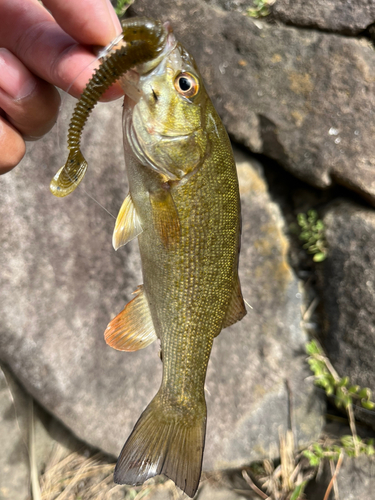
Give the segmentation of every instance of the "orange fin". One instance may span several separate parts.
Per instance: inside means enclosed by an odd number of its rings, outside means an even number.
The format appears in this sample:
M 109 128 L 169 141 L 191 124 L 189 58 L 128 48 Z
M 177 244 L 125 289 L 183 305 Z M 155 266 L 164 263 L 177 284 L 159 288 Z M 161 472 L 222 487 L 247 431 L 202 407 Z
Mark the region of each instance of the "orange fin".
M 160 393 L 158 393 L 140 417 L 124 446 L 118 459 L 114 474 L 114 481 L 118 484 L 140 485 L 153 476 L 164 474 L 169 478 L 190 497 L 194 496 L 198 488 L 201 472 L 206 426 L 206 410 L 204 404 L 197 415 L 184 415 L 183 409 L 162 403 Z
M 180 223 L 176 207 L 169 189 L 161 189 L 157 191 L 150 193 L 150 201 L 152 209 L 152 214 L 154 226 L 156 231 L 159 235 L 165 247 L 170 248 L 179 242 L 181 231 Z
M 108 325 L 105 331 L 104 335 L 106 343 L 115 349 L 123 351 L 136 351 L 146 347 L 152 343 L 157 337 L 152 320 L 151 314 L 147 300 L 142 285 L 133 293 L 137 294 L 135 298 L 130 301 L 125 307 L 122 312 L 117 315 Z
M 238 276 L 237 276 L 235 284 L 229 304 L 227 312 L 223 322 L 222 329 L 226 328 L 234 324 L 242 319 L 247 313 L 242 294 L 240 283 Z
M 130 192 L 125 199 L 121 207 L 117 217 L 114 231 L 112 241 L 114 249 L 116 250 L 138 236 L 142 231 L 142 227 L 130 194 Z

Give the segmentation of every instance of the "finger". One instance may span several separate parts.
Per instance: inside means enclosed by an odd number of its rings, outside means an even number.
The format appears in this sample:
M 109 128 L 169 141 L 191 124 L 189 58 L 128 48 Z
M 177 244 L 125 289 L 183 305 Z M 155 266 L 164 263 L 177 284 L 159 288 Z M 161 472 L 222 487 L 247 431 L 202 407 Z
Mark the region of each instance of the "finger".
M 41 137 L 51 129 L 55 122 L 59 111 L 60 101 L 60 97 L 58 92 L 55 87 L 43 81 L 36 77 L 12 54 L 6 49 L 0 49 L 0 107 L 5 113 L 8 120 L 27 140 L 36 139 Z
M 44 0 L 44 4 L 50 11 L 57 22 L 63 29 L 67 33 L 71 35 L 76 40 L 84 45 L 100 45 L 105 46 L 121 32 L 121 24 L 109 0 L 82 0 L 78 2 L 75 0 Z
M 72 95 L 79 97 L 92 75 L 94 69 L 98 64 L 93 63 L 93 56 L 91 52 L 79 44 L 60 27 L 46 9 L 34 0 L 29 0 L 28 6 L 25 10 L 25 0 L 0 0 L 0 17 L 2 21 L 2 28 L 0 32 L 0 46 L 7 48 L 21 60 L 27 68 L 44 80 L 65 90 L 69 90 Z M 114 98 L 123 95 L 119 87 L 115 87 L 106 94 L 107 98 Z
M 25 144 L 23 139 L 17 130 L 11 125 L 0 115 L 0 149 L 1 153 L 0 158 L 0 175 L 5 173 L 12 169 L 20 162 L 24 155 L 26 150 Z

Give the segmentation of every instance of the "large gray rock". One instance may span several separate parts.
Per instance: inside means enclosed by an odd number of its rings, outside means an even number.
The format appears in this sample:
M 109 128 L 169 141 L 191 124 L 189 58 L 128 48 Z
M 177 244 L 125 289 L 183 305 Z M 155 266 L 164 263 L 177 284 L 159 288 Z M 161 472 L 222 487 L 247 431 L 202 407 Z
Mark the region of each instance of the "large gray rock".
M 375 329 L 375 211 L 341 199 L 329 208 L 324 218 L 328 248 L 328 257 L 318 268 L 318 272 L 323 303 L 325 321 L 323 325 L 324 345 L 329 357 L 340 376 L 349 376 L 352 383 L 375 390 L 375 375 L 374 371 L 375 353 L 374 347 Z M 358 410 L 357 417 L 369 423 L 375 428 L 375 416 L 373 412 Z
M 203 1 L 138 0 L 131 8 L 133 13 L 170 20 L 178 37 L 195 57 L 216 107 L 232 137 L 255 152 L 262 153 L 274 159 L 299 178 L 320 188 L 326 188 L 336 183 L 356 191 L 375 204 L 375 144 L 372 132 L 375 126 L 375 55 L 372 45 L 365 39 L 359 40 L 313 31 L 271 25 L 235 12 L 226 12 L 211 7 Z
M 6 361 L 31 394 L 82 439 L 116 456 L 135 422 L 158 388 L 162 367 L 159 359 L 157 342 L 145 350 L 133 353 L 122 353 L 105 346 L 103 332 L 109 320 L 122 309 L 141 280 L 139 259 L 136 241 L 116 252 L 110 246 L 114 220 L 91 199 L 96 198 L 109 211 L 116 214 L 127 192 L 122 155 L 121 126 L 121 101 L 113 107 L 101 106 L 84 133 L 83 150 L 89 162 L 89 172 L 80 187 L 66 199 L 56 199 L 48 192 L 50 179 L 66 157 L 63 135 L 58 146 L 56 132 L 31 146 L 22 164 L 10 173 L 0 178 L 1 251 L 0 256 L 0 358 Z M 309 372 L 305 362 L 304 345 L 307 339 L 300 326 L 301 296 L 296 279 L 287 262 L 288 243 L 283 232 L 283 221 L 277 206 L 271 202 L 261 172 L 242 159 L 239 163 L 243 209 L 243 234 L 240 270 L 244 295 L 253 307 L 243 321 L 222 333 L 215 341 L 207 379 L 208 425 L 204 468 L 233 467 L 267 456 L 271 447 L 277 456 L 278 428 L 293 425 L 299 446 L 317 437 L 320 431 L 323 409 L 311 383 L 304 381 Z
M 348 35 L 354 35 L 360 33 L 365 30 L 375 22 L 375 5 L 373 0 L 352 0 L 348 1 L 336 0 L 276 0 L 271 7 L 273 17 L 287 24 L 309 28 L 315 28 L 327 31 L 337 32 Z

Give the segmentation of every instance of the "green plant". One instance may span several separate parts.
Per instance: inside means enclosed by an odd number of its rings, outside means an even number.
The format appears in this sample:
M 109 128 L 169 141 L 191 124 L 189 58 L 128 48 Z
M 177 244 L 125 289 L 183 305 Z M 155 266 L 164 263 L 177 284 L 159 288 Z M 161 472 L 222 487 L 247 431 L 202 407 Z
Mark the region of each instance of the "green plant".
M 314 444 L 305 454 L 310 461 L 311 465 L 319 465 L 321 459 L 327 457 L 327 454 L 331 453 L 330 460 L 337 460 L 340 448 L 349 456 L 357 456 L 364 453 L 371 456 L 375 453 L 373 440 L 363 441 L 357 435 L 354 415 L 353 410 L 353 404 L 359 405 L 368 410 L 374 410 L 375 404 L 371 399 L 372 394 L 370 388 L 362 388 L 357 385 L 351 385 L 348 376 L 340 377 L 335 370 L 319 344 L 316 340 L 313 340 L 307 344 L 306 350 L 309 355 L 308 362 L 315 378 L 315 384 L 323 388 L 328 396 L 332 396 L 338 408 L 344 408 L 348 415 L 352 436 L 344 436 L 341 440 L 341 446 L 328 449 L 324 449 L 319 445 Z
M 117 5 L 116 3 L 115 11 L 118 17 L 122 17 L 127 9 L 134 1 L 135 0 L 117 0 Z
M 315 378 L 315 384 L 324 388 L 328 396 L 333 396 L 336 404 L 338 408 L 344 407 L 346 410 L 350 405 L 359 404 L 364 408 L 368 410 L 375 410 L 375 403 L 371 401 L 372 393 L 369 388 L 362 388 L 357 385 L 351 385 L 349 377 L 339 377 L 320 346 L 317 341 L 313 340 L 307 344 L 306 350 L 309 355 L 308 362 Z
M 316 262 L 321 262 L 326 258 L 327 254 L 326 240 L 324 234 L 325 228 L 322 220 L 318 219 L 318 213 L 314 210 L 310 210 L 306 213 L 299 213 L 297 216 L 297 221 L 301 231 L 300 230 L 299 238 L 304 241 L 303 248 L 307 250 L 307 252 L 313 254 L 313 260 Z
M 315 442 L 307 449 L 302 452 L 304 457 L 308 458 L 309 462 L 312 467 L 318 467 L 324 459 L 332 460 L 336 462 L 339 458 L 340 454 L 344 452 L 348 457 L 354 457 L 363 454 L 370 456 L 375 455 L 374 440 L 372 439 L 364 441 L 358 436 L 354 437 L 350 435 L 345 435 L 340 440 L 340 444 L 335 444 L 328 446 Z
M 270 12 L 269 6 L 271 1 L 267 0 L 254 0 L 253 3 L 254 7 L 247 10 L 247 14 L 251 17 L 257 18 L 269 16 Z

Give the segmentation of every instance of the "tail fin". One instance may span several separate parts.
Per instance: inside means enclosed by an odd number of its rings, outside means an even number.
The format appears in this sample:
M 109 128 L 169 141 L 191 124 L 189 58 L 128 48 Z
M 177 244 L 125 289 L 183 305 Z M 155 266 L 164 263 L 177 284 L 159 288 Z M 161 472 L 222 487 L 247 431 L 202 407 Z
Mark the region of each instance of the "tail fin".
M 188 495 L 192 498 L 198 488 L 201 472 L 206 426 L 206 406 L 202 403 L 202 408 L 193 416 L 184 414 L 181 408 L 172 408 L 163 409 L 159 392 L 142 414 L 125 444 L 118 459 L 114 474 L 114 481 L 119 484 L 139 485 L 148 479 L 159 474 L 164 474 Z

